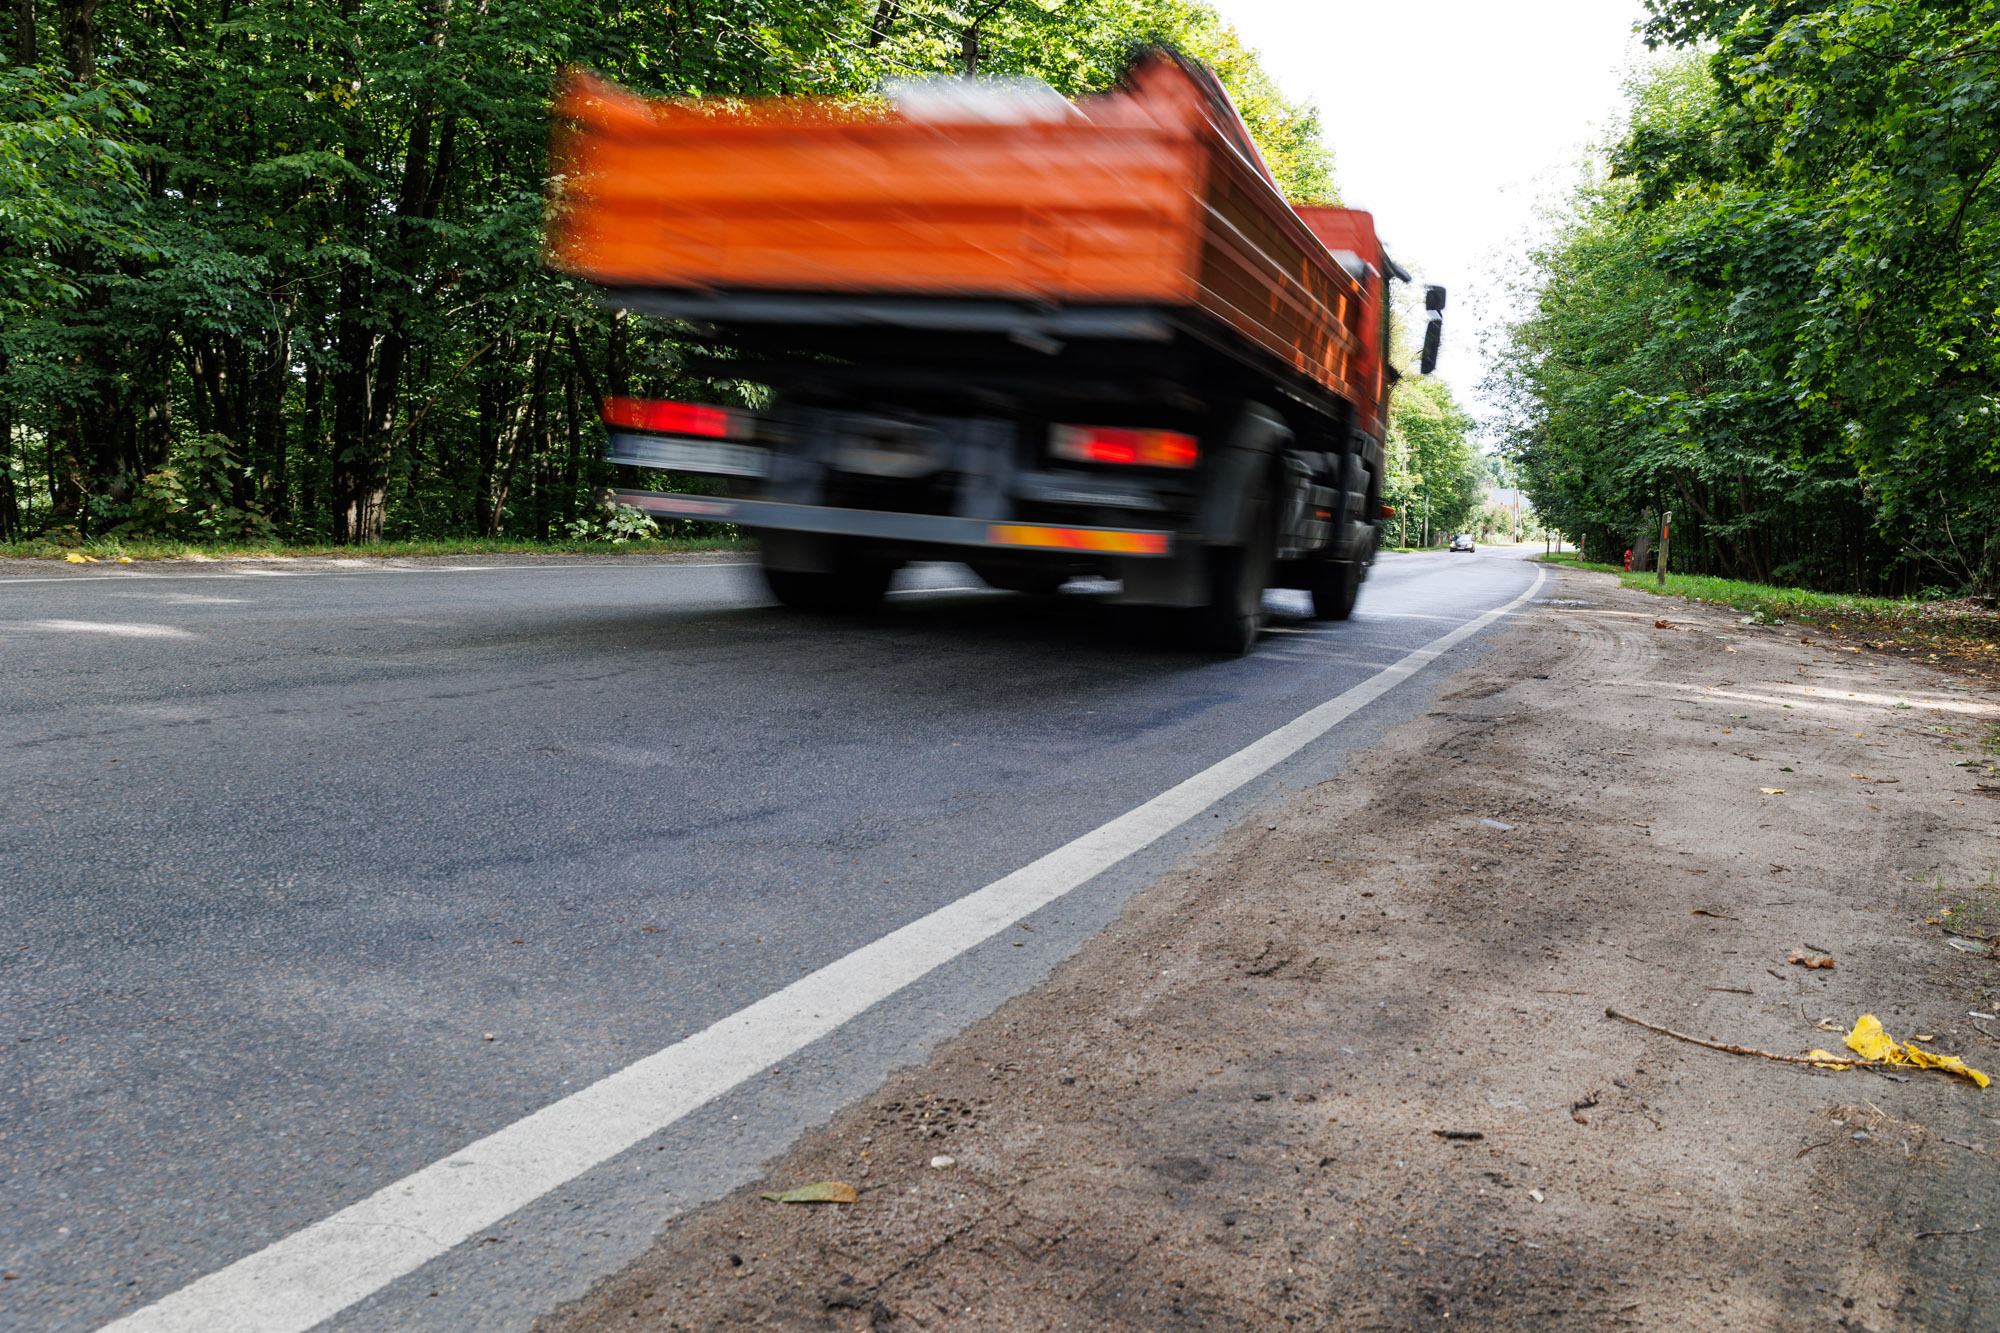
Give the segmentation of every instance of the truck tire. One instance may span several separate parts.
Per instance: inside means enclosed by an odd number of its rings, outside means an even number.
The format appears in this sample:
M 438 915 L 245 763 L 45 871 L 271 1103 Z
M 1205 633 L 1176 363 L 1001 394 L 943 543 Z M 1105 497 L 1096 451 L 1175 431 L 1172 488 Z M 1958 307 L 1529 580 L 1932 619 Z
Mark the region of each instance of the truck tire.
M 782 604 L 793 609 L 824 614 L 864 615 L 880 606 L 894 571 L 892 566 L 857 562 L 832 572 L 808 572 L 774 569 L 767 566 L 763 571 L 772 595 Z
M 1309 590 L 1315 619 L 1345 621 L 1351 616 L 1364 575 L 1364 567 L 1356 561 L 1327 561 L 1319 564 L 1313 573 L 1314 582 Z
M 1264 622 L 1263 593 L 1269 584 L 1275 555 L 1275 502 L 1270 486 L 1259 491 L 1247 530 L 1252 537 L 1245 545 L 1211 548 L 1207 553 L 1208 602 L 1189 611 L 1187 628 L 1190 645 L 1202 651 L 1242 657 L 1253 650 Z

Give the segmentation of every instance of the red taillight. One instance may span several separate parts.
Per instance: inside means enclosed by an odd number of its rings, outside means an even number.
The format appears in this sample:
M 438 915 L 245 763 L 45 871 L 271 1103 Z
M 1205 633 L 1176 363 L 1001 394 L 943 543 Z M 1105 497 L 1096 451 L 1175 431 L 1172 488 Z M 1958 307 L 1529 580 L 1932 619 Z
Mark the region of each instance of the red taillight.
M 1168 468 L 1192 468 L 1198 460 L 1197 442 L 1193 436 L 1164 430 L 1060 425 L 1052 429 L 1050 451 L 1054 457 L 1078 462 Z
M 605 399 L 602 413 L 604 422 L 609 426 L 671 434 L 718 438 L 726 438 L 735 433 L 732 419 L 736 414 L 727 408 L 623 397 Z

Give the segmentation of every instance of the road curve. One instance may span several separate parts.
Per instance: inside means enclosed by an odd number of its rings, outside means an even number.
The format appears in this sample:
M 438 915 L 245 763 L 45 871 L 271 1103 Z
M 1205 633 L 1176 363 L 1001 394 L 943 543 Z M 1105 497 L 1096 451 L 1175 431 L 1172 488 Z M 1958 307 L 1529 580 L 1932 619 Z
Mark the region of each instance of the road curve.
M 954 566 L 913 570 L 883 618 L 842 624 L 770 607 L 752 568 L 725 557 L 697 564 L 430 565 L 359 572 L 150 568 L 0 581 L 0 898 L 12 929 L 0 974 L 6 1069 L 0 1327 L 87 1329 L 137 1310 L 689 1035 L 1104 824 L 1529 588 L 1534 572 L 1503 553 L 1383 557 L 1350 623 L 1310 623 L 1288 594 L 1273 594 L 1274 628 L 1252 658 L 1222 662 L 1170 650 L 1145 619 L 1078 594 L 1043 603 L 979 590 Z M 1354 745 L 1418 707 L 1441 662 L 1190 824 L 1036 914 L 1020 932 L 969 951 L 753 1080 L 343 1310 L 327 1328 L 517 1328 L 635 1253 L 672 1211 L 732 1188 L 805 1127 L 1043 975 L 1161 869 L 1280 790 L 1324 779 Z

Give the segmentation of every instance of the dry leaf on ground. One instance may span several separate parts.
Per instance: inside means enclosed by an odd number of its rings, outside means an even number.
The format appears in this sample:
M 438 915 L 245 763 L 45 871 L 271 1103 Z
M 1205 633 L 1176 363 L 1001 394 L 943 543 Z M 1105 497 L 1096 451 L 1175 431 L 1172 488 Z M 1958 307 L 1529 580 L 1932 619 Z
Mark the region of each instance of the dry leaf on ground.
M 1899 1043 L 1888 1036 L 1877 1018 L 1871 1014 L 1864 1014 L 1857 1021 L 1853 1030 L 1846 1035 L 1845 1044 L 1863 1058 L 1880 1063 L 1939 1069 L 1968 1078 L 1984 1089 L 1991 1081 L 1987 1075 L 1966 1065 L 1959 1057 L 1935 1054 L 1905 1043 Z
M 782 1203 L 855 1203 L 858 1199 L 858 1192 L 853 1185 L 837 1181 L 824 1181 L 781 1192 L 767 1192 L 760 1194 L 759 1198 Z

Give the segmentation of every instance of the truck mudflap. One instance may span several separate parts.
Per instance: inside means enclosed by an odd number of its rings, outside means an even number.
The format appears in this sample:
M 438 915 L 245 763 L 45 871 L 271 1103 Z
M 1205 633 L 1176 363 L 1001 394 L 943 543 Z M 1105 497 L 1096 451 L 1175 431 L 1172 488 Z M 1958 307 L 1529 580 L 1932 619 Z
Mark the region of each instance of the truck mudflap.
M 1088 554 L 1147 559 L 1171 559 L 1175 553 L 1175 533 L 1159 530 L 1070 526 L 816 506 L 771 501 L 634 490 L 614 490 L 611 497 L 618 503 L 672 518 L 731 523 L 747 528 L 869 538 L 920 545 L 958 546 L 1011 551 Z

